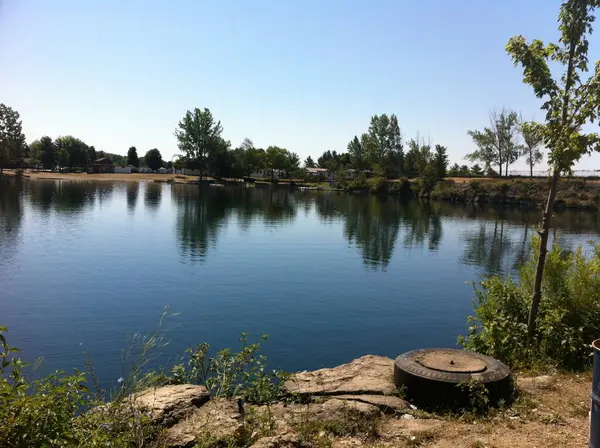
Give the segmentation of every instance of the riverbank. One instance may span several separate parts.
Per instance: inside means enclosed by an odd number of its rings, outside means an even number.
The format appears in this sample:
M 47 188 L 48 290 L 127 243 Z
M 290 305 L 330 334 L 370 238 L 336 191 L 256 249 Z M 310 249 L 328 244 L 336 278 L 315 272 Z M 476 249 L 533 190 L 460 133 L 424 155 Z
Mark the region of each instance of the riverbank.
M 509 204 L 530 207 L 541 207 L 546 203 L 549 186 L 548 179 L 542 178 L 531 179 L 525 178 L 503 179 L 481 178 L 450 178 L 442 180 L 426 179 L 403 179 L 387 180 L 380 178 L 337 182 L 332 185 L 326 182 L 302 182 L 298 180 L 280 180 L 276 185 L 283 188 L 297 188 L 305 190 L 340 191 L 356 194 L 371 194 L 410 197 L 415 196 L 425 199 L 463 203 L 496 204 Z M 198 176 L 149 173 L 113 174 L 62 173 L 26 171 L 23 176 L 32 179 L 45 179 L 81 181 L 161 182 L 183 184 L 198 184 Z M 558 186 L 555 209 L 567 209 L 600 210 L 600 181 L 581 179 L 561 179 Z M 269 187 L 273 185 L 270 181 L 262 179 L 253 184 L 259 187 Z M 5 171 L 6 176 L 15 176 L 15 171 Z M 235 179 L 224 182 L 239 183 Z
M 476 179 L 466 182 L 457 182 L 453 180 L 444 180 L 436 183 L 430 191 L 422 190 L 422 194 L 436 200 L 441 200 L 457 202 L 462 202 L 504 204 L 514 204 L 528 206 L 543 206 L 547 199 L 549 188 L 549 181 L 545 179 L 513 179 L 507 180 Z M 555 209 L 568 208 L 596 210 L 600 209 L 600 181 L 579 179 L 561 179 L 558 185 Z

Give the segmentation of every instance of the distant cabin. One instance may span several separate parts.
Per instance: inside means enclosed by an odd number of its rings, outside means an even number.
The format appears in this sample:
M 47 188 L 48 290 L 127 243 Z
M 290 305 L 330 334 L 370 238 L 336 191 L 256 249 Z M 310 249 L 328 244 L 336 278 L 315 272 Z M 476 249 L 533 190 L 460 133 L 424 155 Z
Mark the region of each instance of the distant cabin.
M 137 168 L 131 165 L 115 165 L 114 168 L 114 173 L 127 174 L 135 173 L 139 172 Z
M 115 172 L 115 168 L 113 163 L 111 159 L 106 157 L 98 159 L 91 164 L 90 169 L 90 173 L 111 173 Z
M 331 177 L 331 174 L 329 170 L 325 168 L 306 168 L 307 173 L 312 176 L 314 176 L 320 178 L 327 179 Z

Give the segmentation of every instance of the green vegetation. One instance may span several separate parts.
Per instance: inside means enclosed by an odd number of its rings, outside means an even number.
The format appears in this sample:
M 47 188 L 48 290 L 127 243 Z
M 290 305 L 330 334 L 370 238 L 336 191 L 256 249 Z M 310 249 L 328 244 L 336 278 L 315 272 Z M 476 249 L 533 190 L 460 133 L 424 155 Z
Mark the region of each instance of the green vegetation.
M 209 347 L 206 343 L 188 350 L 189 358 L 186 364 L 177 365 L 167 374 L 147 371 L 148 363 L 155 358 L 155 351 L 165 345 L 159 331 L 146 337 L 137 336 L 132 346 L 125 354 L 132 367 L 127 378 L 119 380 L 121 386 L 107 398 L 99 389 L 92 365 L 88 361 L 86 374 L 77 370 L 70 374 L 58 371 L 42 379 L 30 381 L 24 371 L 29 366 L 19 357 L 20 351 L 10 346 L 6 338 L 7 329 L 0 326 L 0 439 L 5 447 L 93 447 L 104 446 L 125 447 L 160 446 L 160 427 L 151 424 L 150 415 L 137 408 L 129 398 L 132 394 L 148 387 L 167 384 L 192 383 L 205 385 L 213 397 L 240 397 L 253 404 L 265 404 L 281 398 L 281 385 L 286 376 L 283 372 L 275 371 L 266 374 L 266 357 L 260 353 L 260 343 L 248 344 L 246 334 L 241 335 L 242 347 L 237 354 L 228 349 L 220 351 L 213 357 L 208 355 Z
M 22 123 L 18 112 L 4 104 L 0 104 L 0 175 L 5 165 L 19 158 L 24 150 L 25 142 L 25 137 L 22 131 Z
M 459 202 L 468 202 L 516 204 L 531 206 L 541 205 L 545 202 L 550 186 L 546 179 L 540 180 L 514 178 L 510 180 L 472 180 L 468 182 L 456 182 L 452 180 L 445 180 L 434 183 L 433 187 L 429 190 L 431 199 Z M 580 208 L 594 210 L 600 209 L 600 183 L 581 179 L 563 179 L 558 183 L 554 208 Z M 421 195 L 428 190 L 417 182 L 413 182 L 413 188 L 417 194 Z
M 571 370 L 588 368 L 592 361 L 590 343 L 597 338 L 597 330 L 600 326 L 600 246 L 595 246 L 593 253 L 585 254 L 581 248 L 572 253 L 567 253 L 555 245 L 548 254 L 542 286 L 543 300 L 540 307 L 535 342 L 531 344 L 528 337 L 528 314 L 532 300 L 531 293 L 536 277 L 536 266 L 539 259 L 539 238 L 533 242 L 534 256 L 522 267 L 518 280 L 500 277 L 491 277 L 476 285 L 475 316 L 469 318 L 470 323 L 469 334 L 458 341 L 467 349 L 477 351 L 497 358 L 514 367 L 534 367 L 545 368 L 552 367 Z
M 145 154 L 144 158 L 147 165 L 151 170 L 157 170 L 163 166 L 163 161 L 161 153 L 158 149 L 155 148 L 150 150 Z
M 529 131 L 541 137 L 550 151 L 548 158 L 553 172 L 546 207 L 543 213 L 540 234 L 541 242 L 535 281 L 532 288 L 533 294 L 528 321 L 528 335 L 531 342 L 535 338 L 537 316 L 540 305 L 543 279 L 549 232 L 558 183 L 560 176 L 571 171 L 573 164 L 585 154 L 600 150 L 600 136 L 596 133 L 584 133 L 582 129 L 587 124 L 597 120 L 600 110 L 600 97 L 597 93 L 600 86 L 600 62 L 596 63 L 594 72 L 585 81 L 581 79 L 588 74 L 588 56 L 589 44 L 588 37 L 592 32 L 592 25 L 595 19 L 594 11 L 600 4 L 599 0 L 567 0 L 561 6 L 559 17 L 559 31 L 561 36 L 557 45 L 553 43 L 546 45 L 538 39 L 528 44 L 523 36 L 512 37 L 506 47 L 515 64 L 523 66 L 523 81 L 532 87 L 537 97 L 545 100 L 541 108 L 546 112 L 546 123 L 532 123 L 528 125 Z M 565 73 L 557 80 L 552 77 L 549 62 L 562 64 Z

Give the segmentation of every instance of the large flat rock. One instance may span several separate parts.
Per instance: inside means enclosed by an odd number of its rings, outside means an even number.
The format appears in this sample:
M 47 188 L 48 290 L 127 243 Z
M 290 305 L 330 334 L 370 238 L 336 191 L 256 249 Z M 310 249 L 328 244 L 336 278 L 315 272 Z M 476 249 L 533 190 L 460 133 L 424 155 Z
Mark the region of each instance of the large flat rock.
M 285 384 L 286 391 L 292 394 L 307 395 L 357 395 L 361 394 L 372 395 L 394 395 L 397 391 L 393 377 L 393 360 L 386 357 L 371 355 L 366 355 L 351 362 L 337 367 L 310 371 L 300 372 L 292 376 Z
M 209 400 L 209 394 L 206 388 L 202 386 L 187 384 L 182 385 L 174 385 L 148 389 L 133 396 L 135 406 L 150 411 L 151 418 L 153 422 L 162 424 L 166 426 L 170 426 L 190 414 Z
M 164 434 L 164 441 L 168 447 L 186 447 L 193 446 L 195 442 L 201 440 L 205 441 L 210 440 L 214 441 L 216 447 L 221 439 L 226 445 L 231 444 L 241 436 L 244 428 L 244 419 L 240 413 L 237 401 L 229 399 L 213 399 L 194 411 L 193 413 L 166 430 Z

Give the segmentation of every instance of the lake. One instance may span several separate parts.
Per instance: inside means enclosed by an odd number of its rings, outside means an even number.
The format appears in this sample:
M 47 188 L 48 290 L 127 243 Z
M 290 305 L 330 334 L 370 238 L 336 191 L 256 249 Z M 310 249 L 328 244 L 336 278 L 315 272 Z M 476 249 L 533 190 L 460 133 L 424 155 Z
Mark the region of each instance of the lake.
M 540 218 L 540 210 L 433 203 L 337 193 L 291 191 L 281 188 L 202 188 L 192 185 L 0 179 L 0 324 L 9 327 L 8 342 L 23 349 L 23 356 L 31 361 L 40 356 L 44 358 L 38 374 L 57 369 L 82 368 L 87 353 L 102 384 L 112 384 L 128 370 L 129 361 L 122 361 L 122 350 L 130 346 L 133 334 L 155 332 L 166 304 L 174 314 L 163 320 L 160 333 L 169 341 L 156 363 L 172 364 L 187 347 L 205 341 L 217 348 L 236 347 L 240 332 L 249 331 L 251 340 L 265 333 L 271 336 L 264 346 L 271 367 L 293 371 L 341 364 L 367 353 L 393 356 L 416 347 L 455 346 L 457 336 L 466 332 L 466 318 L 472 311 L 473 287 L 467 283 L 489 273 L 513 274 L 528 256 L 530 238 Z M 598 213 L 568 211 L 557 213 L 555 236 L 567 249 L 599 239 L 600 219 Z

